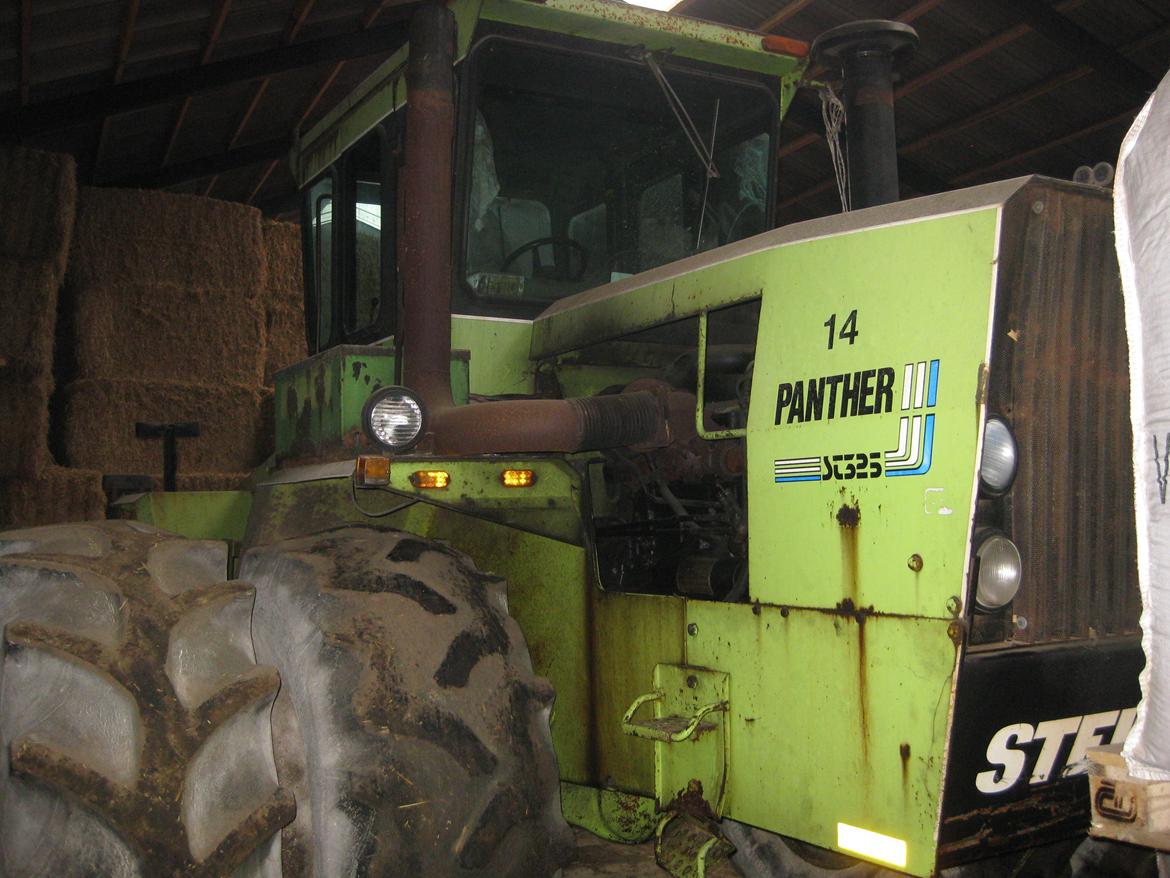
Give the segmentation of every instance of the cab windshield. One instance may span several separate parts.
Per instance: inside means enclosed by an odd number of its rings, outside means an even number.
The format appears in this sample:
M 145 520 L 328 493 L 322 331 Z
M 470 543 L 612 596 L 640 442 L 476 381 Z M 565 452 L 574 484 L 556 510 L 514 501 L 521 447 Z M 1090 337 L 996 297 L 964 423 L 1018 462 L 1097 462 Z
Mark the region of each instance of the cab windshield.
M 768 217 L 773 127 L 779 111 L 771 93 L 762 85 L 682 69 L 665 57 L 598 58 L 495 39 L 483 43 L 474 55 L 472 127 L 463 245 L 466 292 L 483 303 L 544 303 L 764 231 Z

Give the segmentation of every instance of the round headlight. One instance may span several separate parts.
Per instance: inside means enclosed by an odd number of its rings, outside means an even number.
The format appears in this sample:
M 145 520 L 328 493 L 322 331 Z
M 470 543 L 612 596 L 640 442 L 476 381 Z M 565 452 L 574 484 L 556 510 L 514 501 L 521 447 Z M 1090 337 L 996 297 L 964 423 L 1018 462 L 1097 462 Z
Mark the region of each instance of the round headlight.
M 982 454 L 979 469 L 980 485 L 984 492 L 993 495 L 1004 494 L 1011 486 L 1017 471 L 1019 455 L 1017 443 L 1007 423 L 998 417 L 989 417 L 986 422 L 984 430 Z
M 1022 574 L 1022 562 L 1018 547 L 1002 533 L 990 532 L 979 543 L 975 553 L 976 563 L 976 580 L 975 598 L 977 607 L 986 611 L 995 611 L 1005 606 L 1015 597 L 1020 585 Z
M 397 452 L 408 450 L 419 441 L 425 432 L 425 411 L 420 400 L 408 390 L 401 387 L 393 386 L 380 389 L 369 397 L 363 411 L 363 426 L 368 437 L 385 448 Z

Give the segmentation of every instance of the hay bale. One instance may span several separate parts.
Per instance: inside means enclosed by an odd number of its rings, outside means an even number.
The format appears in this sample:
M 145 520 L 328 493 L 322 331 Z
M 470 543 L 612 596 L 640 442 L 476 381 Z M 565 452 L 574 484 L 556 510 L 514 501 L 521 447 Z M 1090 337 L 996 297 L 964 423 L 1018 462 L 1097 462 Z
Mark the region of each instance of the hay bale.
M 246 205 L 175 193 L 83 187 L 79 195 L 75 235 L 69 270 L 71 287 L 82 289 L 93 286 L 114 289 L 127 284 L 155 287 L 167 286 L 234 291 L 244 298 L 258 298 L 265 285 L 265 260 L 263 255 L 260 211 Z
M 52 375 L 43 364 L 29 362 L 15 358 L 6 360 L 0 367 L 0 477 L 36 477 L 53 462 L 48 447 L 49 415 L 49 401 L 53 386 Z
M 58 275 L 63 271 L 73 229 L 77 195 L 75 160 L 70 156 L 14 146 L 0 148 L 0 237 L 0 255 L 25 260 L 42 260 L 51 263 Z
M 265 255 L 267 264 L 265 361 L 263 373 L 264 384 L 272 385 L 276 371 L 306 358 L 308 354 L 305 330 L 301 228 L 298 224 L 267 221 L 263 225 Z
M 271 441 L 263 432 L 260 407 L 261 393 L 255 387 L 229 384 L 208 385 L 190 382 L 84 379 L 72 382 L 64 388 L 65 415 L 64 436 L 66 452 L 70 465 L 98 469 L 104 472 L 162 474 L 162 441 L 136 438 L 135 422 L 175 422 L 198 421 L 201 432 L 199 437 L 178 440 L 179 472 L 238 472 L 252 469 L 264 456 L 263 447 Z
M 136 378 L 142 380 L 170 380 L 257 385 L 263 380 L 265 315 L 263 302 L 230 292 L 207 288 L 181 289 L 171 286 L 156 287 L 139 284 L 127 284 L 116 287 L 91 286 L 74 292 L 75 352 L 78 378 Z
M 101 472 L 50 466 L 36 478 L 0 480 L 0 527 L 9 528 L 105 519 L 106 497 L 102 489 Z
M 264 251 L 266 262 L 266 292 L 269 305 L 293 307 L 301 311 L 303 300 L 303 265 L 301 228 L 300 224 L 272 221 L 264 221 L 263 226 Z
M 58 297 L 61 275 L 51 260 L 19 260 L 0 256 L 0 360 L 20 360 L 51 373 L 56 325 Z
M 308 354 L 304 315 L 303 310 L 299 307 L 293 308 L 286 306 L 270 306 L 267 312 L 264 375 L 264 383 L 271 386 L 274 382 L 274 375 L 277 371 L 307 358 Z

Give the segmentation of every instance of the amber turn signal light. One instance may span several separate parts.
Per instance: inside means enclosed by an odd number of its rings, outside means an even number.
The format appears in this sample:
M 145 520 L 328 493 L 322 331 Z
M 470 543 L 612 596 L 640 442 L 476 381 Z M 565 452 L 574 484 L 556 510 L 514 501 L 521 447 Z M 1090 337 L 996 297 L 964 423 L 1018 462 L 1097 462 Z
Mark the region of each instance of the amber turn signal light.
M 387 457 L 375 456 L 359 456 L 355 462 L 354 478 L 355 484 L 361 487 L 369 487 L 388 486 L 390 482 L 390 461 Z
M 447 488 L 450 482 L 449 472 L 437 470 L 426 470 L 424 471 L 416 471 L 410 477 L 411 484 L 417 489 L 443 489 Z

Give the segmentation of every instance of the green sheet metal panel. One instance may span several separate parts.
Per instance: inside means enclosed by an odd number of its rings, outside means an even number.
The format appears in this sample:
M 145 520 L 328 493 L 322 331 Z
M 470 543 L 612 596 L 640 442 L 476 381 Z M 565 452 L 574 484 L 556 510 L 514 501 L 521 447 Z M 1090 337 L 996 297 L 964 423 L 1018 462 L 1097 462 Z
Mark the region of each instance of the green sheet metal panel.
M 594 0 L 545 0 L 537 5 L 527 0 L 483 0 L 482 16 L 487 19 L 619 44 L 643 47 L 652 51 L 668 50 L 680 56 L 710 63 L 784 77 L 798 76 L 806 66 L 807 59 L 765 50 L 761 33 L 624 4 Z
M 529 394 L 534 392 L 535 363 L 529 359 L 532 325 L 530 320 L 499 318 L 454 314 L 452 318 L 452 347 L 471 351 L 469 382 L 471 393 L 484 395 Z
M 249 491 L 202 491 L 198 492 L 154 492 L 140 495 L 134 503 L 132 509 L 134 519 L 191 539 L 210 539 L 239 541 L 243 539 L 253 497 Z
M 800 278 L 799 291 L 782 280 L 764 294 L 748 428 L 748 459 L 751 595 L 766 603 L 831 609 L 845 602 L 890 614 L 950 618 L 964 595 L 984 403 L 984 383 L 996 263 L 999 211 L 992 208 L 791 244 L 773 251 L 772 270 L 777 278 Z M 846 399 L 860 383 L 856 405 Z
M 369 441 L 363 436 L 361 416 L 366 401 L 375 390 L 395 383 L 395 358 L 393 350 L 387 347 L 343 345 L 332 348 L 278 372 L 275 377 L 275 443 L 278 460 L 307 459 L 332 456 L 340 449 L 356 454 L 362 449 L 369 450 Z M 468 401 L 468 352 L 452 351 L 452 394 L 458 405 Z
M 851 616 L 811 610 L 689 601 L 685 617 L 695 632 L 686 637 L 686 664 L 718 669 L 730 674 L 731 710 L 728 719 L 729 759 L 726 814 L 732 818 L 829 848 L 837 848 L 838 822 L 906 841 L 908 872 L 925 877 L 934 870 L 936 828 L 944 770 L 953 676 L 958 650 L 949 635 L 947 621 L 873 616 L 862 622 Z

